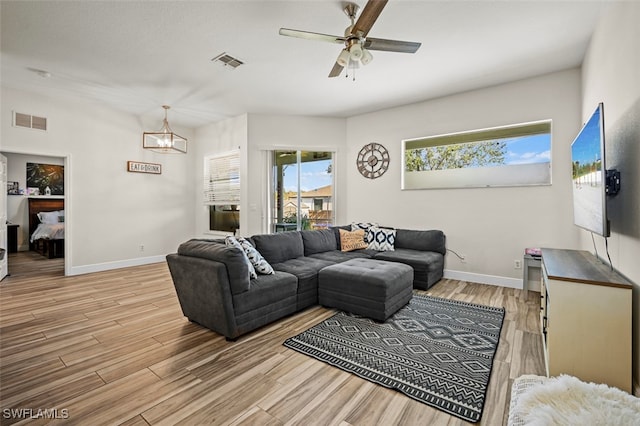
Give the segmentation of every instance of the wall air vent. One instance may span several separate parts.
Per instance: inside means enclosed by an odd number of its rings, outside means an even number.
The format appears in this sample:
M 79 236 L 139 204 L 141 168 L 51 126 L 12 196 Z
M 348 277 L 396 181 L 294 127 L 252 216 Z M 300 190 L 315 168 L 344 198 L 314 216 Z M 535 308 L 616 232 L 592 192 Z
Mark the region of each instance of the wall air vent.
M 224 52 L 219 55 L 213 58 L 212 61 L 215 62 L 219 62 L 226 66 L 228 66 L 234 69 L 245 63 L 242 61 L 229 55 L 225 52 Z
M 34 116 L 27 114 L 17 112 L 13 111 L 13 126 L 40 130 L 45 131 L 47 130 L 47 118 L 43 117 Z

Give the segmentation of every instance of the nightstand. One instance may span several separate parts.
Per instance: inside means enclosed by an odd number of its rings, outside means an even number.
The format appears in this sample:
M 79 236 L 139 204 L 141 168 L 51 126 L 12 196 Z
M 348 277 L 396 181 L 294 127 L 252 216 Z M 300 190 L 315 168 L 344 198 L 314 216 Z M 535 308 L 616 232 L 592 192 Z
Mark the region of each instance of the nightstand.
M 7 224 L 7 251 L 10 253 L 15 253 L 18 251 L 17 246 L 18 248 L 17 234 L 19 226 L 18 224 Z

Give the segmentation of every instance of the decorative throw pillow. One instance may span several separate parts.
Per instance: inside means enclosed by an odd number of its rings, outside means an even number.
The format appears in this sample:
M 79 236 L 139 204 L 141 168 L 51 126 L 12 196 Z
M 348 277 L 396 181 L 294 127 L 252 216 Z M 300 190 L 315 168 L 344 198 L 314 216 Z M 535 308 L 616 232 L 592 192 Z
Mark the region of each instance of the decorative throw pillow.
M 374 227 L 370 227 L 367 233 L 368 241 L 368 248 L 371 249 L 381 251 L 394 251 L 396 233 L 396 229 L 390 229 Z
M 365 231 L 364 241 L 368 243 L 368 232 L 369 228 L 374 227 L 378 227 L 378 223 L 360 223 L 352 222 L 351 225 L 351 231 L 355 231 L 359 229 L 361 229 Z
M 361 229 L 354 231 L 350 232 L 339 228 L 340 239 L 341 243 L 341 251 L 346 252 L 361 249 L 366 249 L 369 245 L 364 241 L 365 231 Z
M 245 251 L 237 239 L 233 236 L 227 236 L 225 239 L 225 245 L 230 247 L 234 247 L 240 250 L 244 258 L 249 270 L 249 275 L 250 279 L 258 278 L 254 267 L 247 255 Z
M 249 241 L 242 237 L 239 237 L 238 240 L 243 249 L 256 271 L 261 274 L 274 274 L 273 268 L 267 261 Z

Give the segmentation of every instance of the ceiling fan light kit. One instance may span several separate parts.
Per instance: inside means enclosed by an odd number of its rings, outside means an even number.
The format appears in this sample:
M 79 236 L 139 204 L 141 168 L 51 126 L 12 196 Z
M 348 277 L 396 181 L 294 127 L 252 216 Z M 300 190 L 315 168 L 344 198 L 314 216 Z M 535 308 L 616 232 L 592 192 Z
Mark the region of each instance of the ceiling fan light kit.
M 368 65 L 373 59 L 373 55 L 367 50 L 363 49 L 363 53 L 361 59 L 360 57 L 360 62 L 364 65 Z
M 367 65 L 373 60 L 373 56 L 368 50 L 374 50 L 404 53 L 415 53 L 422 44 L 418 42 L 411 42 L 373 38 L 367 38 L 367 34 L 380 15 L 388 0 L 369 0 L 356 22 L 356 15 L 359 9 L 358 5 L 354 3 L 347 3 L 343 10 L 351 20 L 351 24 L 345 31 L 344 36 L 337 36 L 285 28 L 280 28 L 279 35 L 344 44 L 345 46 L 338 56 L 334 65 L 330 72 L 328 77 L 335 77 L 341 74 L 344 68 L 357 68 L 358 64 Z
M 350 58 L 350 53 L 346 48 L 341 51 L 336 61 L 340 66 L 345 67 L 349 64 Z
M 361 45 L 360 42 L 356 42 L 351 45 L 351 46 L 349 50 L 350 56 L 351 59 L 355 61 L 360 61 L 363 55 L 363 50 Z

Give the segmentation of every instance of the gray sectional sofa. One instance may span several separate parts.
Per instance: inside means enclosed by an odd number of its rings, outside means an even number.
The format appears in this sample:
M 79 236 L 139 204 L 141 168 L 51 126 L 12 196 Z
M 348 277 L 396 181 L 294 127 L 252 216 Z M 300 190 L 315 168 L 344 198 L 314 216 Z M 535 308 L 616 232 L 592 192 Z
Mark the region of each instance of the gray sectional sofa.
M 226 246 L 223 239 L 216 240 L 192 239 L 180 245 L 177 252 L 166 256 L 178 298 L 184 315 L 191 321 L 213 330 L 231 340 L 283 317 L 318 303 L 318 273 L 325 267 L 356 258 L 368 258 L 408 264 L 414 269 L 414 288 L 427 289 L 442 278 L 445 252 L 445 236 L 441 230 L 396 230 L 395 247 L 394 251 L 378 251 L 366 249 L 344 252 L 340 250 L 339 228 L 350 230 L 350 225 L 323 230 L 292 231 L 280 233 L 256 235 L 248 239 L 273 268 L 275 272 L 269 275 L 259 275 L 254 279 L 249 279 L 249 270 L 243 253 L 238 249 Z

